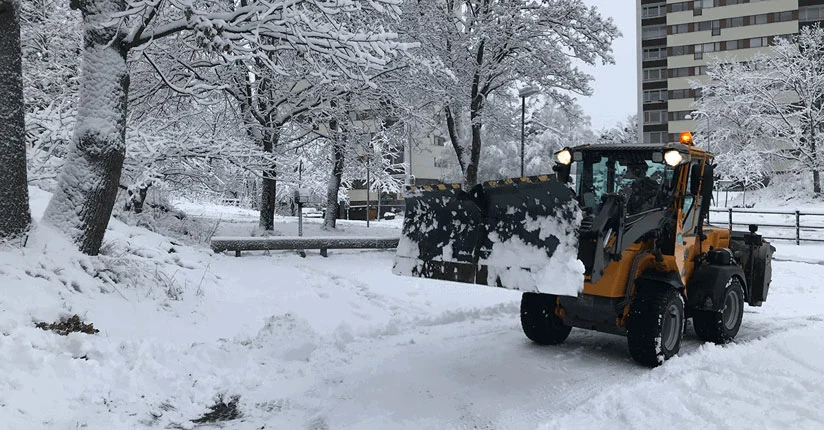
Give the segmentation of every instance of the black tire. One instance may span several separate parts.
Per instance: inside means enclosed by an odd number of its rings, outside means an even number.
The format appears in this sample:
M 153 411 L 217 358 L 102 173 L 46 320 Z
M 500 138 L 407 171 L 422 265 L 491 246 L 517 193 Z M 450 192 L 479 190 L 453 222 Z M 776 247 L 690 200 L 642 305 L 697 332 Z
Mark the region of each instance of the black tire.
M 695 311 L 693 317 L 693 326 L 698 337 L 704 341 L 713 342 L 717 344 L 725 344 L 730 342 L 734 339 L 738 332 L 742 323 L 744 304 L 744 291 L 739 277 L 733 277 L 725 288 L 723 309 L 719 311 Z
M 534 293 L 523 293 L 520 308 L 522 329 L 527 338 L 538 344 L 545 345 L 556 345 L 565 341 L 569 335 L 572 327 L 563 324 L 563 320 L 555 314 L 556 301 L 557 297 L 553 295 Z
M 682 295 L 676 290 L 670 287 L 653 285 L 638 291 L 632 301 L 627 323 L 627 335 L 630 354 L 635 361 L 645 366 L 654 367 L 661 365 L 666 360 L 678 353 L 683 335 L 685 319 L 684 302 Z

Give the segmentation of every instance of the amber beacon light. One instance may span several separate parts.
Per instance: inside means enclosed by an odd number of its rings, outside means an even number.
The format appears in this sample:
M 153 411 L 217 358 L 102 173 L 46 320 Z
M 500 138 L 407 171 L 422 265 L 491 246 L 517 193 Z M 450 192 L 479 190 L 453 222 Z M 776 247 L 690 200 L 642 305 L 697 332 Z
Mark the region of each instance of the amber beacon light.
M 693 144 L 693 140 L 692 135 L 689 131 L 685 131 L 680 134 L 680 143 L 687 145 L 691 145 Z

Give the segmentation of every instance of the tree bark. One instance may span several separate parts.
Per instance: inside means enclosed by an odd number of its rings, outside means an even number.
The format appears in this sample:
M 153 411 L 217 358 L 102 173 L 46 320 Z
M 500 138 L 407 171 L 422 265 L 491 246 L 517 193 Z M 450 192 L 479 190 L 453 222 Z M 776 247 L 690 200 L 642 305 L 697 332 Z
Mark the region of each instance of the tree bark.
M 126 61 L 128 50 L 122 42 L 124 36 L 117 25 L 106 26 L 118 21 L 112 18 L 112 14 L 125 11 L 125 0 L 71 0 L 71 7 L 82 11 L 84 23 L 84 49 L 81 61 L 80 101 L 76 119 L 77 123 L 63 169 L 58 178 L 57 188 L 44 216 L 44 220 L 70 236 L 82 252 L 89 255 L 98 255 L 115 201 L 125 155 L 125 131 L 129 77 Z
M 332 171 L 329 180 L 327 190 L 327 200 L 325 217 L 324 222 L 324 228 L 329 229 L 335 229 L 339 210 L 339 205 L 338 198 L 344 167 L 344 143 L 340 134 L 336 133 L 337 129 L 337 120 L 330 120 L 330 128 L 333 132 L 332 151 Z
M 478 169 L 482 143 L 481 132 L 482 125 L 480 121 L 481 109 L 483 108 L 479 104 L 476 111 L 474 100 L 471 115 L 472 120 L 471 131 L 471 136 L 470 159 L 465 168 L 464 182 L 467 188 L 467 190 L 478 183 Z
M 272 165 L 270 169 L 263 172 L 262 188 L 259 221 L 259 228 L 264 231 L 274 231 L 274 216 L 276 208 L 276 196 L 277 186 L 275 165 Z M 263 149 L 265 153 L 274 153 L 274 148 L 279 138 L 279 132 L 264 133 Z
M 471 134 L 470 154 L 464 169 L 464 184 L 468 189 L 477 184 L 478 180 L 477 175 L 482 143 L 481 131 L 482 127 L 482 113 L 484 102 L 486 96 L 481 89 L 481 72 L 484 61 L 484 57 L 485 43 L 482 41 L 479 45 L 476 55 L 476 67 L 471 88 L 470 118 Z
M 819 160 L 818 160 L 816 136 L 814 122 L 810 120 L 810 143 L 811 155 L 813 159 L 812 167 L 813 169 L 813 190 L 816 197 L 820 196 L 821 192 L 820 173 Z
M 25 109 L 23 94 L 19 12 L 21 4 L 16 0 L 0 0 L 0 101 L 0 167 L 0 224 L 0 240 L 16 238 L 28 230 L 31 220 L 28 197 L 27 182 L 26 149 L 24 113 Z
M 463 155 L 463 148 L 461 145 L 457 122 L 453 114 L 453 109 L 448 104 L 444 109 L 446 120 L 447 130 L 451 143 L 456 154 L 461 171 L 465 171 Z

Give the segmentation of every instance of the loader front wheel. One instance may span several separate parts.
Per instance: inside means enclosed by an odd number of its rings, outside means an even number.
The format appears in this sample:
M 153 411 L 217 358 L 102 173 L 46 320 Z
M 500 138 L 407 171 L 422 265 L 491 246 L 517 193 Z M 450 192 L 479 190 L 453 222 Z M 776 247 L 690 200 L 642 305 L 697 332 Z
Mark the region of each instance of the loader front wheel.
M 633 359 L 640 364 L 650 367 L 655 367 L 662 364 L 667 359 L 678 353 L 683 335 L 685 319 L 684 301 L 680 293 L 675 288 L 660 286 L 649 286 L 638 291 L 632 301 L 627 322 L 627 336 L 630 353 Z
M 522 329 L 527 338 L 538 344 L 545 345 L 556 345 L 564 342 L 569 335 L 572 327 L 565 325 L 561 319 L 555 313 L 556 302 L 557 298 L 553 295 L 534 293 L 523 293 L 520 308 Z
M 742 322 L 744 303 L 744 292 L 741 282 L 738 277 L 733 277 L 726 286 L 725 291 L 723 307 L 720 311 L 696 311 L 693 316 L 693 326 L 698 337 L 702 340 L 716 343 L 717 344 L 725 344 L 731 342 L 737 334 L 740 328 Z

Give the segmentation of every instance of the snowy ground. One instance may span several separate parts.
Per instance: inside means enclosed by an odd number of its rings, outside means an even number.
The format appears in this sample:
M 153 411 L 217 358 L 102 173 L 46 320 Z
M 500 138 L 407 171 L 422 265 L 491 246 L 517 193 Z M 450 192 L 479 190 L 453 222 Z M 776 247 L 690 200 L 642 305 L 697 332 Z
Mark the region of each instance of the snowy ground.
M 0 250 L 0 429 L 58 429 L 193 428 L 219 395 L 228 402 L 235 395 L 242 417 L 221 425 L 234 429 L 370 429 L 679 428 L 821 428 L 824 424 L 824 300 L 824 246 L 778 244 L 770 297 L 762 308 L 747 308 L 738 341 L 728 346 L 702 345 L 689 328 L 680 355 L 652 371 L 635 365 L 628 356 L 625 338 L 575 329 L 566 343 L 557 347 L 538 347 L 525 340 L 518 323 L 518 294 L 512 291 L 392 276 L 390 251 L 330 251 L 328 259 L 312 253 L 305 259 L 291 253 L 252 253 L 240 258 L 176 244 L 173 240 L 112 220 L 105 255 L 92 258 L 79 255 L 47 229 L 38 228 L 24 250 Z M 200 208 L 200 216 L 222 219 L 219 234 L 239 234 L 254 226 L 255 216 L 236 209 Z M 50 321 L 77 313 L 101 331 L 95 335 L 74 333 L 64 337 L 34 327 L 35 321 Z M 342 223 L 343 234 L 397 235 L 398 221 L 370 227 L 355 221 Z M 33 190 L 34 212 L 41 212 L 48 195 Z M 293 235 L 294 220 L 277 219 L 284 234 Z M 312 220 L 306 232 L 320 231 Z

